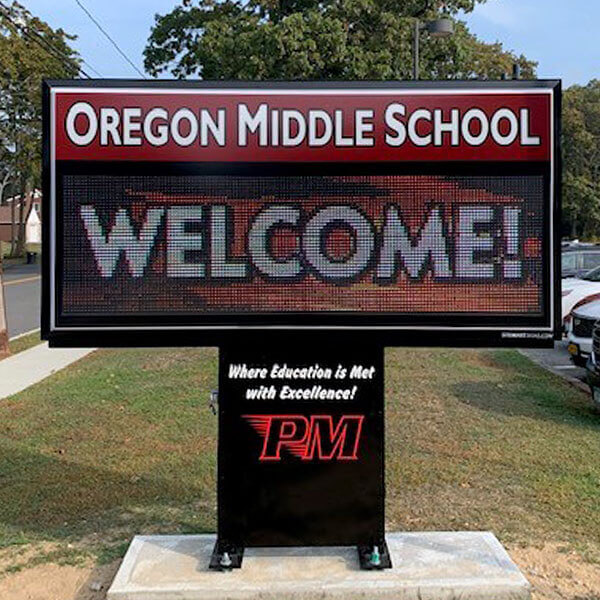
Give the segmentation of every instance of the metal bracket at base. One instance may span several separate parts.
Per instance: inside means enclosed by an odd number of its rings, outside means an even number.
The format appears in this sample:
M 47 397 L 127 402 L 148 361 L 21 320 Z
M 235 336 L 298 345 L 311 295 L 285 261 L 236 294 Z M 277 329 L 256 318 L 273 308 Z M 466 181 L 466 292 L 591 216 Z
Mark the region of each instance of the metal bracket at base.
M 357 546 L 360 568 L 363 570 L 380 570 L 392 568 L 392 563 L 388 547 L 384 538 L 377 546 L 369 545 L 359 545 Z
M 209 565 L 209 570 L 228 571 L 232 569 L 241 568 L 244 554 L 244 547 L 231 544 L 224 543 L 217 540 L 214 547 Z
M 226 571 L 238 568 L 241 568 L 244 554 L 244 547 L 231 544 L 224 543 L 217 540 L 212 553 L 209 565 L 209 570 Z M 361 545 L 357 546 L 359 563 L 361 570 L 380 570 L 392 568 L 390 553 L 386 542 L 383 539 L 377 546 L 369 545 Z

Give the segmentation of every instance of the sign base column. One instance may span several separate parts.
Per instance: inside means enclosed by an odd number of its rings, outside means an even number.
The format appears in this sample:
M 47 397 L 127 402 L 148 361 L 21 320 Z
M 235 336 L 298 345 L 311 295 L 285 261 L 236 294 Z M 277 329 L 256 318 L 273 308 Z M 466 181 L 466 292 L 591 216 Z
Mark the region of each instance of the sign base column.
M 341 344 L 332 347 L 312 344 L 305 338 L 302 343 L 262 346 L 242 343 L 220 348 L 218 472 L 218 539 L 210 564 L 211 569 L 237 568 L 241 565 L 244 547 L 357 546 L 360 565 L 367 569 L 390 568 L 391 562 L 384 535 L 384 488 L 383 347 L 373 344 Z

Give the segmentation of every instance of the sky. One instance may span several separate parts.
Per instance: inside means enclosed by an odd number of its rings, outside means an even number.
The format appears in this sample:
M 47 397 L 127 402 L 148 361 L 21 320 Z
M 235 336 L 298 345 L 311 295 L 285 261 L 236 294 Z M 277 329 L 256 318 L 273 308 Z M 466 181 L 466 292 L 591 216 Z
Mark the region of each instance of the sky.
M 597 28 L 600 23 L 600 0 L 488 0 L 465 18 L 470 28 L 478 37 L 488 42 L 501 41 L 505 48 L 538 62 L 537 75 L 541 78 L 563 78 L 563 85 L 584 84 L 593 79 L 600 79 L 600 38 Z
M 474 12 L 463 17 L 477 36 L 488 42 L 501 41 L 506 48 L 538 62 L 538 77 L 543 78 L 563 78 L 563 85 L 584 84 L 594 78 L 600 78 L 600 36 L 596 29 L 600 23 L 600 0 L 489 0 L 484 4 L 478 5 Z M 125 78 L 139 78 L 138 73 L 116 51 L 74 0 L 19 0 L 32 12 L 56 28 L 60 27 L 78 36 L 74 46 L 85 60 L 104 77 Z M 119 45 L 126 55 L 143 71 L 143 51 L 156 13 L 165 14 L 181 2 L 178 0 L 80 0 Z M 87 65 L 82 66 L 92 75 L 97 76 Z

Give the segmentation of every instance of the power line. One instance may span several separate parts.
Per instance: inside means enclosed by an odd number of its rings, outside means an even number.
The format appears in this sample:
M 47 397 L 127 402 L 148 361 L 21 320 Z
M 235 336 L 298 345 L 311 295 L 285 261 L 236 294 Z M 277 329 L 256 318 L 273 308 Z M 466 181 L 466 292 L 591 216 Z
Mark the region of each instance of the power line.
M 40 36 L 35 37 L 26 28 L 15 21 L 8 12 L 8 8 L 3 4 L 0 3 L 0 6 L 3 10 L 3 15 L 9 23 L 29 41 L 34 43 L 41 48 L 52 57 L 61 61 L 65 66 L 69 66 L 71 68 L 76 67 L 85 77 L 90 78 L 89 74 L 88 74 L 71 59 L 65 60 L 61 55 L 57 54 L 58 50 L 52 46 Z
M 70 62 L 76 60 L 67 54 L 59 48 L 51 44 L 46 38 L 41 35 L 36 31 L 32 30 L 27 31 L 35 36 L 49 48 L 49 50 L 60 55 L 61 57 Z M 84 64 L 99 77 L 102 77 L 102 74 L 92 65 L 82 57 L 79 57 L 82 63 Z M 0 2 L 0 6 L 6 10 L 8 10 L 8 8 Z M 19 25 L 13 22 L 17 26 Z
M 118 45 L 114 40 L 108 33 L 100 24 L 90 12 L 82 3 L 80 0 L 74 0 L 77 4 L 86 14 L 90 19 L 111 43 L 114 47 L 121 55 L 133 68 L 141 77 L 145 79 L 145 76 L 139 69 L 130 59 Z
M 54 58 L 60 60 L 65 66 L 77 68 L 80 73 L 89 79 L 90 75 L 78 65 L 76 61 L 51 44 L 44 38 L 36 32 L 29 30 L 15 21 L 11 16 L 8 8 L 4 4 L 0 3 L 0 7 L 3 15 L 9 23 L 23 35 L 27 39 L 37 45 Z M 89 64 L 88 66 L 95 71 Z
M 73 61 L 77 59 L 75 59 L 67 54 L 57 47 L 53 45 L 45 38 L 36 31 L 31 31 L 32 34 L 38 38 L 51 49 L 55 52 L 61 57 L 69 61 Z M 81 62 L 87 66 L 93 72 L 100 77 L 102 77 L 101 73 L 88 62 L 84 58 L 80 57 Z
M 68 61 L 74 61 L 75 59 L 71 57 L 61 50 L 53 45 L 36 31 L 32 30 L 28 32 L 32 34 L 37 38 L 46 46 L 48 47 L 49 51 L 54 53 L 57 58 L 62 58 Z M 85 59 L 81 58 L 81 62 L 87 65 L 94 73 L 100 77 L 102 76 L 92 65 L 88 63 Z

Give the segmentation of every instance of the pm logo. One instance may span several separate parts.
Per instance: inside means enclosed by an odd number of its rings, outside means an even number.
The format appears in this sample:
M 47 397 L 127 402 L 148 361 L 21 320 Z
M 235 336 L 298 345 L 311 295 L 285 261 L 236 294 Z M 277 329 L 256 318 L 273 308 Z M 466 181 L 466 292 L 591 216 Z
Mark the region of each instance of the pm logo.
M 353 461 L 357 460 L 364 415 L 345 415 L 336 419 L 329 415 L 313 415 L 308 417 L 300 415 L 242 415 L 261 437 L 263 444 L 259 461 L 280 461 L 282 449 L 305 461 L 315 460 L 324 461 Z

